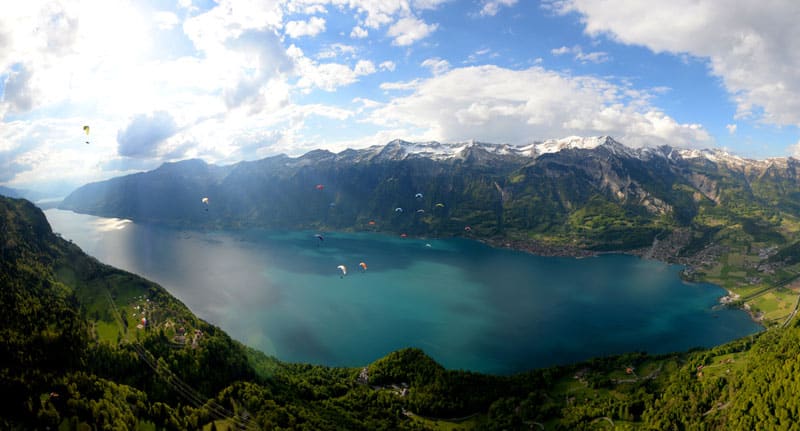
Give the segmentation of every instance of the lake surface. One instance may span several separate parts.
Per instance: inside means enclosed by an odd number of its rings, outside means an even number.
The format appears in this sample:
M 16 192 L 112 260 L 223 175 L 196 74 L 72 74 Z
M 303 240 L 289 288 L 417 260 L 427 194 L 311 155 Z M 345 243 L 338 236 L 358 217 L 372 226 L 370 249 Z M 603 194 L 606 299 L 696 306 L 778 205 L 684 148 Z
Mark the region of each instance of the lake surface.
M 362 366 L 402 347 L 419 347 L 447 368 L 506 374 L 533 368 L 568 363 L 601 355 L 638 351 L 661 353 L 715 345 L 761 330 L 745 312 L 727 309 L 711 310 L 725 291 L 715 285 L 683 283 L 679 278 L 681 267 L 624 255 L 608 255 L 584 259 L 542 257 L 487 246 L 467 239 L 407 239 L 372 233 L 325 233 L 323 242 L 314 237 L 316 232 L 232 231 L 181 230 L 90 216 L 52 209 L 45 212 L 54 230 L 100 260 L 160 283 L 200 317 L 223 328 L 235 338 L 282 360 L 340 366 Z M 347 275 L 340 278 L 339 264 L 347 265 Z M 366 272 L 359 271 L 362 260 L 369 266 Z

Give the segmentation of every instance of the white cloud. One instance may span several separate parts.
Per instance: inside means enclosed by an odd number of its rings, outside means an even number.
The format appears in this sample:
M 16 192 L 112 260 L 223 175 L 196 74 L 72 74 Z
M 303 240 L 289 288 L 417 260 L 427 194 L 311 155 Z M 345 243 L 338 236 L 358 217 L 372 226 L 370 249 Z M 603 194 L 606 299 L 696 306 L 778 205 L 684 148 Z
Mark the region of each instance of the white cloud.
M 348 85 L 357 81 L 359 76 L 371 74 L 377 70 L 371 61 L 365 60 L 360 60 L 352 69 L 346 65 L 337 63 L 324 63 L 320 64 L 305 56 L 300 48 L 293 45 L 286 51 L 293 60 L 295 65 L 295 70 L 299 78 L 297 82 L 297 87 L 307 93 L 316 87 L 325 91 L 333 91 L 342 86 Z
M 562 46 L 551 50 L 551 54 L 558 56 L 568 54 L 572 54 L 574 59 L 584 64 L 589 63 L 599 64 L 609 61 L 608 53 L 600 51 L 584 53 L 582 47 L 578 45 L 571 47 Z
M 31 110 L 33 106 L 35 96 L 35 92 L 31 84 L 32 73 L 26 66 L 21 66 L 15 70 L 10 71 L 5 81 L 2 100 L 9 108 L 10 112 L 20 113 Z
M 167 11 L 158 11 L 154 13 L 153 19 L 157 24 L 159 29 L 165 30 L 169 30 L 175 27 L 180 21 L 177 15 L 171 12 Z
M 385 71 L 395 71 L 396 67 L 396 64 L 392 61 L 385 61 L 380 63 L 379 68 L 380 70 Z
M 417 79 L 405 82 L 388 82 L 380 84 L 380 89 L 387 91 L 404 91 L 413 90 L 419 87 L 420 81 Z
M 359 26 L 354 26 L 350 34 L 350 37 L 356 39 L 366 38 L 368 35 L 368 31 L 365 29 Z
M 293 38 L 298 38 L 304 36 L 315 36 L 324 31 L 326 23 L 325 19 L 320 17 L 312 17 L 307 21 L 290 21 L 286 23 L 285 30 L 286 34 Z
M 736 2 L 736 8 L 724 1 L 704 0 L 677 0 L 650 2 L 631 0 L 566 0 L 551 2 L 549 6 L 560 13 L 578 12 L 587 33 L 594 36 L 605 35 L 621 43 L 644 46 L 656 52 L 667 52 L 679 55 L 688 54 L 692 56 L 707 59 L 711 73 L 722 78 L 725 87 L 737 105 L 737 117 L 754 117 L 769 123 L 781 125 L 800 125 L 800 28 L 797 24 L 797 18 L 800 14 L 800 1 Z
M 458 141 L 477 137 L 494 142 L 522 143 L 530 140 L 572 135 L 611 135 L 630 145 L 644 145 L 667 144 L 679 146 L 708 145 L 710 137 L 703 127 L 695 124 L 681 124 L 648 104 L 646 93 L 634 91 L 624 86 L 593 77 L 571 77 L 537 67 L 518 71 L 492 66 L 481 66 L 456 69 L 423 81 L 408 83 L 383 83 L 380 88 L 387 90 L 394 89 L 413 90 L 413 94 L 395 98 L 371 114 L 370 119 L 374 124 L 389 128 L 408 128 L 424 130 L 424 135 L 431 139 Z
M 367 60 L 359 60 L 354 68 L 354 73 L 357 75 L 367 75 L 375 73 L 376 71 L 375 65 L 371 61 Z
M 800 159 L 800 139 L 798 142 L 788 148 L 790 156 L 795 158 Z
M 443 59 L 436 57 L 424 60 L 421 64 L 421 66 L 429 68 L 434 75 L 439 75 L 449 70 L 450 68 L 450 63 Z
M 730 124 L 726 125 L 726 127 L 727 131 L 728 129 L 729 134 L 733 135 L 736 134 L 737 129 L 737 125 L 735 124 Z
M 421 20 L 415 17 L 406 17 L 400 19 L 391 26 L 387 32 L 387 35 L 394 38 L 393 45 L 402 46 L 408 46 L 419 40 L 424 39 L 437 29 L 438 24 L 428 24 Z
M 135 116 L 131 121 L 124 129 L 120 129 L 117 134 L 118 150 L 118 154 L 123 157 L 142 158 L 147 158 L 155 156 L 161 144 L 167 139 L 175 134 L 178 130 L 176 123 L 170 114 L 164 111 L 158 111 L 147 115 L 143 114 Z
M 499 11 L 503 7 L 511 7 L 515 5 L 518 0 L 483 0 L 483 6 L 480 12 L 480 16 L 495 16 Z
M 551 50 L 551 54 L 558 56 L 568 54 L 572 52 L 571 48 L 565 46 L 561 46 L 561 47 L 554 49 Z
M 356 47 L 339 43 L 335 43 L 330 45 L 329 45 L 319 52 L 316 56 L 317 59 L 328 59 L 333 58 L 344 55 L 345 56 L 353 56 L 356 52 Z

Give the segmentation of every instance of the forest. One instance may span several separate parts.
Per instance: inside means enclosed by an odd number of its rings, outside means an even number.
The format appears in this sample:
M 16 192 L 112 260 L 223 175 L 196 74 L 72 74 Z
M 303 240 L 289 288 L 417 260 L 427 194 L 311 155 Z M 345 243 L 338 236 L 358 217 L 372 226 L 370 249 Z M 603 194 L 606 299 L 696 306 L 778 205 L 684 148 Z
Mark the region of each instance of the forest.
M 362 367 L 342 368 L 286 363 L 245 346 L 199 318 L 157 284 L 103 264 L 52 232 L 42 212 L 26 200 L 0 198 L 0 305 L 5 312 L 0 333 L 0 429 L 118 430 L 329 429 L 367 430 L 384 429 L 549 429 L 715 430 L 794 429 L 799 420 L 796 394 L 800 388 L 800 330 L 795 319 L 760 333 L 718 347 L 657 356 L 637 352 L 501 377 L 443 368 L 419 349 L 403 349 Z

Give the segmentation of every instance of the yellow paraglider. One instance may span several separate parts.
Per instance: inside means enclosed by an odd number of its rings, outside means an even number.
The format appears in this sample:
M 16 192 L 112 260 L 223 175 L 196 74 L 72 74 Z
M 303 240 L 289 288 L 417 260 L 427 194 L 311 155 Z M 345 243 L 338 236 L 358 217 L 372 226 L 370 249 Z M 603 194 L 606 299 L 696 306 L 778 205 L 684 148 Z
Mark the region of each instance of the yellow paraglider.
M 89 135 L 90 131 L 90 127 L 88 125 L 84 125 L 83 128 L 83 130 L 87 136 Z M 89 144 L 90 142 L 88 140 L 84 143 Z

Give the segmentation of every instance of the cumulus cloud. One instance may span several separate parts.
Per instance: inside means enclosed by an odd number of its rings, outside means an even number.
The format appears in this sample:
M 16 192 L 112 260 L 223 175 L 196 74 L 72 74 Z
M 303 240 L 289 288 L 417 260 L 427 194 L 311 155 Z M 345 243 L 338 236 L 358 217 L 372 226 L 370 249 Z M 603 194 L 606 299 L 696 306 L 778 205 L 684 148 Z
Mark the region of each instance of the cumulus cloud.
M 230 41 L 225 45 L 239 57 L 240 65 L 233 77 L 235 80 L 224 89 L 223 95 L 226 105 L 230 109 L 242 106 L 248 108 L 250 112 L 260 112 L 268 106 L 273 108 L 281 106 L 287 102 L 288 95 L 284 92 L 276 91 L 282 87 L 282 77 L 293 69 L 292 61 L 283 48 L 278 38 L 273 32 L 249 31 Z
M 736 8 L 725 2 L 713 0 L 676 0 L 652 2 L 642 2 L 634 0 L 559 0 L 548 3 L 550 8 L 561 13 L 578 13 L 585 27 L 585 32 L 592 36 L 605 35 L 621 43 L 644 46 L 657 53 L 664 52 L 707 59 L 711 73 L 719 77 L 737 105 L 737 117 L 754 117 L 766 122 L 779 125 L 800 125 L 800 28 L 797 24 L 797 18 L 800 14 L 800 1 L 736 2 Z
M 155 156 L 161 144 L 177 132 L 178 128 L 173 118 L 168 112 L 162 111 L 157 111 L 150 114 L 141 114 L 134 117 L 128 125 L 117 133 L 118 152 L 119 156 L 135 158 L 146 158 Z
M 385 71 L 394 71 L 396 68 L 396 64 L 392 61 L 383 61 L 385 62 L 381 62 L 379 66 L 380 70 Z
M 32 109 L 34 102 L 34 91 L 31 85 L 32 72 L 26 66 L 20 66 L 16 70 L 9 73 L 4 85 L 4 90 L 2 100 L 8 104 L 11 112 L 25 112 Z
M 365 29 L 359 26 L 354 26 L 350 34 L 350 37 L 355 39 L 359 39 L 366 38 L 368 35 L 368 31 Z
M 711 138 L 701 125 L 680 123 L 648 104 L 649 94 L 635 91 L 623 85 L 592 77 L 573 77 L 536 67 L 518 71 L 492 66 L 480 66 L 455 69 L 412 85 L 384 84 L 380 88 L 414 90 L 410 95 L 395 98 L 370 114 L 370 121 L 384 127 L 424 130 L 427 138 L 448 141 L 466 140 L 477 137 L 497 142 L 522 143 L 532 140 L 572 135 L 612 135 L 630 145 L 645 145 L 668 144 L 680 146 L 707 145 Z
M 10 150 L 8 151 L 0 151 L 0 183 L 3 183 L 13 179 L 19 173 L 31 170 L 32 166 L 29 164 L 18 161 L 19 151 Z
M 589 63 L 593 63 L 597 64 L 609 61 L 608 53 L 600 51 L 585 53 L 580 45 L 576 45 L 572 47 L 568 47 L 564 46 L 551 50 L 551 54 L 558 56 L 562 55 L 571 54 L 575 60 L 584 64 Z
M 372 61 L 366 60 L 359 60 L 353 70 L 356 75 L 368 75 L 376 72 L 375 66 Z
M 312 17 L 307 21 L 290 21 L 286 23 L 285 30 L 287 35 L 293 38 L 297 38 L 305 36 L 315 36 L 324 31 L 326 23 L 325 19 L 320 17 Z
M 373 63 L 367 60 L 359 60 L 353 68 L 344 64 L 336 63 L 319 63 L 305 56 L 301 49 L 293 45 L 287 50 L 289 56 L 293 59 L 298 76 L 297 87 L 308 93 L 314 88 L 318 88 L 327 91 L 333 91 L 342 86 L 348 85 L 357 81 L 359 76 L 375 73 L 376 69 Z
M 356 54 L 356 47 L 349 45 L 338 43 L 334 43 L 321 50 L 316 56 L 317 59 L 328 59 L 337 57 L 342 56 L 351 57 Z
M 495 16 L 499 11 L 503 7 L 511 7 L 515 5 L 518 0 L 483 0 L 483 6 L 480 12 L 480 16 Z
M 171 12 L 167 11 L 159 11 L 155 12 L 153 18 L 157 25 L 159 29 L 165 30 L 169 30 L 175 27 L 180 21 L 177 15 Z
M 450 63 L 443 59 L 436 57 L 424 60 L 421 64 L 424 67 L 429 68 L 434 75 L 439 75 L 445 72 L 450 69 Z
M 394 39 L 392 44 L 398 46 L 407 46 L 427 37 L 438 28 L 438 24 L 428 24 L 421 20 L 415 17 L 406 17 L 400 19 L 391 26 L 386 34 Z
M 790 156 L 795 158 L 800 159 L 800 141 L 789 147 L 789 152 Z

